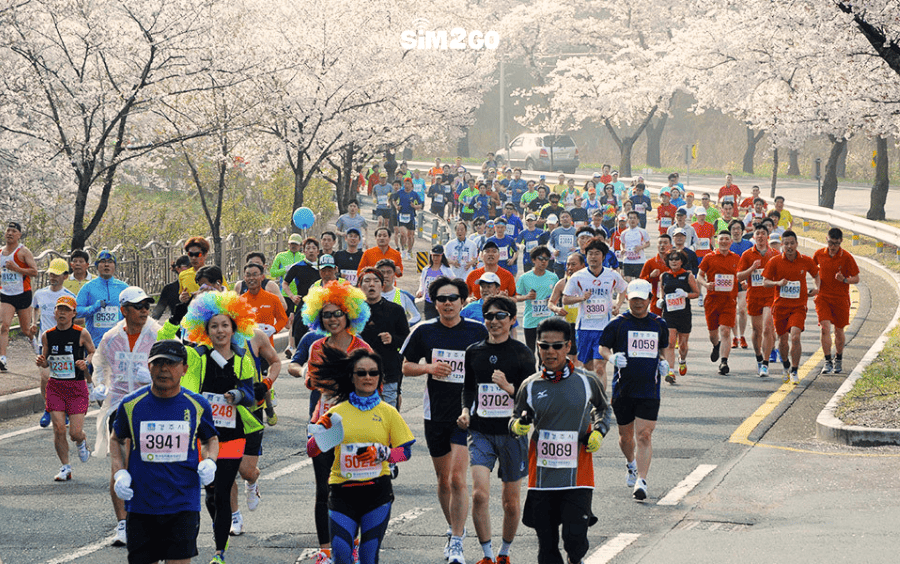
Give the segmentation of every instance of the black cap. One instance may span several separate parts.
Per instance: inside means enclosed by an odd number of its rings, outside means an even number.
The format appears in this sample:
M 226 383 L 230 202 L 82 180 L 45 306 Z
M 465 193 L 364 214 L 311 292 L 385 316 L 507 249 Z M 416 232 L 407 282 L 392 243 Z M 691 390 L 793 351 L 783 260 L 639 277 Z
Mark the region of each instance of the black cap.
M 20 223 L 14 221 L 10 221 L 7 226 L 8 228 L 12 228 L 17 230 L 18 231 L 22 232 L 22 228 Z
M 444 253 L 444 247 L 441 245 L 436 245 L 432 247 L 431 253 L 434 254 L 438 254 L 443 255 Z
M 358 236 L 362 236 L 362 234 L 359 228 L 355 227 L 351 227 L 346 230 L 346 234 L 350 234 L 352 232 L 356 233 Z
M 488 241 L 483 245 L 482 250 L 485 250 L 491 248 L 499 249 L 499 247 L 496 242 L 492 241 Z
M 151 363 L 158 359 L 167 359 L 176 362 L 187 363 L 187 351 L 185 347 L 180 341 L 174 340 L 165 340 L 155 342 L 150 349 L 148 361 Z

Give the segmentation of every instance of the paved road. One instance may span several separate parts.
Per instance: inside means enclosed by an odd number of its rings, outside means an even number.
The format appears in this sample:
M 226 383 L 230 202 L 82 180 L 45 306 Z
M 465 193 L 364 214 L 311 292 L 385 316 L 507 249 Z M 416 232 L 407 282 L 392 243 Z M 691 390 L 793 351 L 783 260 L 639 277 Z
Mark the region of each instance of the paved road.
M 729 377 L 716 376 L 701 318 L 696 316 L 688 376 L 665 388 L 650 477 L 650 496 L 646 503 L 634 503 L 624 482 L 623 458 L 617 447 L 615 428 L 594 458 L 596 487 L 593 506 L 600 522 L 590 530 L 591 551 L 585 562 L 680 562 L 893 561 L 899 543 L 894 532 L 900 521 L 900 488 L 896 484 L 897 449 L 866 450 L 822 445 L 814 440 L 814 418 L 844 376 L 816 376 L 820 363 L 805 367 L 806 376 L 797 388 L 782 387 L 780 378 L 761 379 L 753 375 L 755 364 L 751 351 L 734 351 Z M 104 564 L 125 561 L 125 549 L 107 546 L 115 523 L 108 495 L 109 460 L 101 457 L 75 464 L 72 482 L 57 484 L 51 480 L 59 465 L 53 453 L 51 431 L 34 428 L 35 417 L 0 422 L 0 558 L 7 564 L 80 563 Z M 277 385 L 280 400 L 278 426 L 267 429 L 262 467 L 262 504 L 254 514 L 244 510 L 246 534 L 232 541 L 228 562 L 286 563 L 307 560 L 315 544 L 312 508 L 314 493 L 312 469 L 304 451 L 307 392 L 300 382 L 284 375 Z M 423 440 L 414 446 L 412 459 L 403 465 L 394 486 L 397 499 L 381 562 L 442 562 L 444 522 L 436 501 L 433 473 Z M 849 330 L 853 337 L 846 352 L 848 366 L 862 356 L 894 311 L 873 304 L 873 296 L 886 296 L 893 291 L 878 279 L 866 278 L 868 285 L 860 285 L 859 310 Z M 422 408 L 423 379 L 409 378 L 405 383 L 403 414 L 417 437 L 423 437 Z M 535 562 L 537 541 L 531 530 L 522 528 L 511 553 L 516 562 Z M 786 393 L 754 429 L 740 426 L 779 389 Z M 199 563 L 212 555 L 211 521 L 202 514 Z M 804 334 L 805 359 L 818 348 L 814 316 Z M 476 540 L 472 536 L 464 542 L 470 563 L 482 557 Z M 499 535 L 501 510 L 496 487 L 492 508 L 495 535 Z M 684 488 L 685 496 L 679 500 L 672 490 L 690 476 L 697 477 Z M 731 438 L 742 427 L 745 438 Z M 674 498 L 673 506 L 659 503 Z

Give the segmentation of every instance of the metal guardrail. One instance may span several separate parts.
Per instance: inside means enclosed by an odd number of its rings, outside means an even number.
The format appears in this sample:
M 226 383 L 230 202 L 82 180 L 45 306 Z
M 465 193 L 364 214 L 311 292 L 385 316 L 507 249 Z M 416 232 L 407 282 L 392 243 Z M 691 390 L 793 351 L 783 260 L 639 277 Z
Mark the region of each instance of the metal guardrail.
M 876 240 L 876 253 L 883 253 L 885 243 L 895 247 L 897 256 L 900 257 L 900 230 L 890 225 L 830 209 L 793 202 L 785 201 L 785 206 L 790 209 L 792 214 L 803 219 L 826 222 L 851 234 L 852 246 L 860 245 L 859 236 L 865 236 Z M 803 221 L 803 231 L 809 231 L 808 222 Z

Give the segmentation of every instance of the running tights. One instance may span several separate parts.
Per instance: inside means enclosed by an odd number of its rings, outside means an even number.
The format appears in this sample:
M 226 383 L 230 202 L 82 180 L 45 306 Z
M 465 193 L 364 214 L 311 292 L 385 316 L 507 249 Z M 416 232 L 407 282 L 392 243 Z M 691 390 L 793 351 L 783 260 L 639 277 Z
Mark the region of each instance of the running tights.
M 360 533 L 359 556 L 359 564 L 377 564 L 379 560 L 379 550 L 388 525 L 392 503 L 388 502 L 363 515 L 358 523 L 351 518 L 334 510 L 329 512 L 332 535 L 332 553 L 334 560 L 334 564 L 353 564 L 352 549 L 357 533 Z
M 219 458 L 216 463 L 216 471 L 215 478 L 212 484 L 206 486 L 206 506 L 213 520 L 214 539 L 217 551 L 225 550 L 230 531 L 232 519 L 231 502 L 230 498 L 232 485 L 236 478 L 242 458 L 230 459 Z
M 328 504 L 329 488 L 328 483 L 331 470 L 334 463 L 335 455 L 335 448 L 312 457 L 315 480 L 315 497 L 314 514 L 318 540 L 319 545 L 323 545 L 331 542 L 331 534 L 329 528 L 329 515 Z
M 559 550 L 559 532 L 560 522 L 540 522 L 535 529 L 539 544 L 537 564 L 563 564 L 564 560 Z M 581 562 L 589 547 L 589 543 L 587 539 L 587 523 L 567 523 L 563 522 L 562 529 L 563 545 L 570 562 Z

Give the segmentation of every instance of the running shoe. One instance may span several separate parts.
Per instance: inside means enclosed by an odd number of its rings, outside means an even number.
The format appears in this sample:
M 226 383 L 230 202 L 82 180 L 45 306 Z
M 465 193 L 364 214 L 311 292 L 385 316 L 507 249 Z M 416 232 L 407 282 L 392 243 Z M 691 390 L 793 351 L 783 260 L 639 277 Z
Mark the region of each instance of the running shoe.
M 824 365 L 821 372 L 823 374 L 829 374 L 833 373 L 833 371 L 834 367 L 831 359 L 826 359 L 824 363 Z
M 277 425 L 278 418 L 276 413 L 273 412 L 271 416 L 267 417 L 267 423 L 269 426 L 273 426 Z
M 59 482 L 71 480 L 72 476 L 72 470 L 70 465 L 66 464 L 61 467 L 59 473 L 55 476 L 54 480 Z
M 777 350 L 773 349 L 771 353 L 770 352 L 769 362 L 771 363 L 775 363 L 779 361 L 778 359 L 778 355 Z
M 633 491 L 633 498 L 640 501 L 647 499 L 647 484 L 646 480 L 642 479 L 638 479 Z
M 218 554 L 218 553 L 211 559 L 209 564 L 225 564 L 225 562 L 223 554 Z
M 714 345 L 710 354 L 710 360 L 714 363 L 719 360 L 720 353 L 719 348 L 720 348 L 720 344 L 715 344 L 717 345 Z
M 748 349 L 748 344 L 744 336 L 741 336 L 739 340 L 740 346 L 740 348 L 744 349 Z
M 447 532 L 446 533 L 446 543 L 444 549 L 444 558 L 445 560 L 449 559 L 449 555 L 450 543 L 452 537 L 452 533 L 451 529 L 448 528 Z
M 0 371 L 5 372 L 8 370 L 7 367 L 7 360 L 6 356 L 0 356 Z
M 685 361 L 681 360 L 679 363 L 679 375 L 683 376 L 686 375 L 687 371 L 687 365 Z
M 842 359 L 835 359 L 834 362 L 833 368 L 833 372 L 834 374 L 838 374 L 842 373 Z
M 81 441 L 83 442 L 76 444 L 80 461 L 84 463 L 88 461 L 91 455 L 90 451 L 89 451 L 85 440 Z
M 720 362 L 718 373 L 721 375 L 726 375 L 728 374 L 730 370 L 729 366 L 726 361 L 726 359 L 722 359 L 721 364 Z
M 491 559 L 487 557 L 482 558 L 484 559 L 479 560 L 477 564 L 495 564 L 494 560 Z
M 257 508 L 261 500 L 258 482 L 252 485 L 245 481 L 245 487 L 247 506 L 249 511 L 255 511 Z
M 321 550 L 314 555 L 314 564 L 333 564 L 333 560 L 331 556 L 330 550 Z
M 768 365 L 767 365 L 760 363 L 758 375 L 762 378 L 764 377 L 768 377 L 769 375 Z
M 451 538 L 448 554 L 448 560 L 449 564 L 465 564 L 464 552 L 461 538 Z
M 676 382 L 676 378 L 674 372 L 671 370 L 669 370 L 665 377 L 665 381 L 671 384 L 675 384 Z
M 50 413 L 45 411 L 41 418 L 39 422 L 40 427 L 45 428 L 49 426 L 51 422 L 51 418 Z
M 738 348 L 739 344 L 739 339 L 736 337 L 734 337 L 732 341 L 732 347 L 733 349 Z
M 293 350 L 289 347 L 285 349 L 284 353 L 285 357 L 289 360 L 293 358 Z
M 798 374 L 796 369 L 792 369 L 790 375 L 790 383 L 794 385 L 799 384 L 799 379 Z
M 636 460 L 626 464 L 627 473 L 626 480 L 626 485 L 629 487 L 633 487 L 637 480 L 637 471 Z
M 272 408 L 277 407 L 278 403 L 276 392 L 273 388 L 270 391 L 270 405 Z
M 510 560 L 508 555 L 499 555 L 497 559 L 496 564 L 510 564 Z
M 232 521 L 230 531 L 230 535 L 235 536 L 239 536 L 243 534 L 243 519 L 240 511 L 232 513 Z
M 114 535 L 112 546 L 127 546 L 126 520 L 120 520 L 117 525 Z

